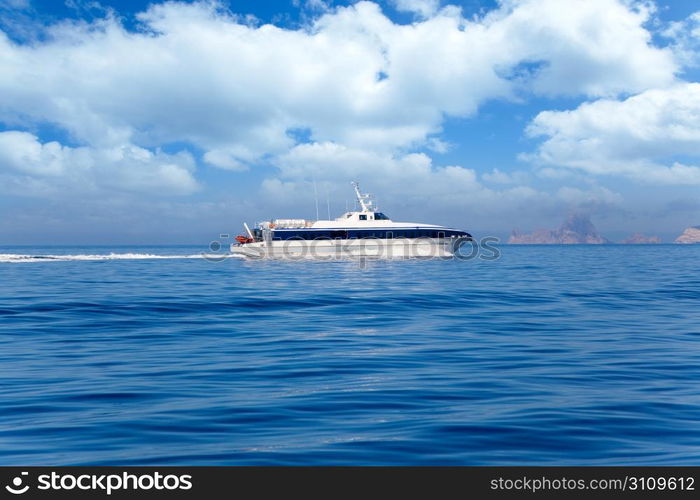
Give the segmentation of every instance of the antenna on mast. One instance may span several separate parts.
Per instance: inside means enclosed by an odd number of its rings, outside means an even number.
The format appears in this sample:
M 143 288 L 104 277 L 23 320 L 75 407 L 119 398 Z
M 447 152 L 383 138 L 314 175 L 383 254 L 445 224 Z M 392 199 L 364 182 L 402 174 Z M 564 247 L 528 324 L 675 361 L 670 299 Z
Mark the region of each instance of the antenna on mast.
M 350 182 L 353 185 L 356 195 L 357 200 L 363 212 L 373 211 L 375 208 L 370 194 L 362 194 L 359 187 L 358 183 L 354 181 Z
M 316 220 L 319 220 L 319 207 L 318 202 L 317 187 L 316 182 L 314 177 L 313 181 L 315 198 L 316 218 Z

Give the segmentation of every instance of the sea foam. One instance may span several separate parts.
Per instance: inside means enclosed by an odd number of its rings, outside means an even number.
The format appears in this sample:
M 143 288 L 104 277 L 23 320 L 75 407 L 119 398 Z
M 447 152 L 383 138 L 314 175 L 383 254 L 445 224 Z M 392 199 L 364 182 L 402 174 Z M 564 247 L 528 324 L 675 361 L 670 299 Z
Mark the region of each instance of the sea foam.
M 207 257 L 203 254 L 175 255 L 163 255 L 144 253 L 111 253 L 107 254 L 93 254 L 41 255 L 19 254 L 0 254 L 0 263 L 16 263 L 66 261 L 95 261 L 118 260 L 135 260 L 158 259 L 201 259 Z M 240 257 L 237 255 L 217 255 L 218 258 L 225 257 Z

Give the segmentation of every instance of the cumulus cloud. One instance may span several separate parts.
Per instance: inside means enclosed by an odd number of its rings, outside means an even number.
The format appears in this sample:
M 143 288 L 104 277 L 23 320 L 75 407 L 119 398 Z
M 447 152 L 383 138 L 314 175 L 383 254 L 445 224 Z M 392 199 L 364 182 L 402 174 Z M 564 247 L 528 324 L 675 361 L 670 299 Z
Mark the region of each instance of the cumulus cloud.
M 523 79 L 535 92 L 547 95 L 574 95 L 583 94 L 593 97 L 615 95 L 619 93 L 633 93 L 670 84 L 678 68 L 670 50 L 653 47 L 650 33 L 644 27 L 654 13 L 653 4 L 646 2 L 595 0 L 576 2 L 553 0 L 505 0 L 500 9 L 490 12 L 483 21 L 489 41 L 499 50 L 497 61 L 504 73 Z
M 277 158 L 275 163 L 283 179 L 303 180 L 312 178 L 322 181 L 337 181 L 360 178 L 373 178 L 373 184 L 379 188 L 389 188 L 394 192 L 400 192 L 412 186 L 421 196 L 430 197 L 437 194 L 447 195 L 481 188 L 474 170 L 456 166 L 434 167 L 431 158 L 422 153 L 413 153 L 401 155 L 369 151 L 329 142 L 299 145 Z
M 363 2 L 329 11 L 306 27 L 295 30 L 251 25 L 214 2 L 155 4 L 139 15 L 140 31 L 128 31 L 115 15 L 91 22 L 69 21 L 50 26 L 43 41 L 21 46 L 0 35 L 0 119 L 7 123 L 50 122 L 66 129 L 79 142 L 101 148 L 130 142 L 146 148 L 172 142 L 186 142 L 204 150 L 214 166 L 251 165 L 264 156 L 284 153 L 296 144 L 289 130 L 307 128 L 315 141 L 329 141 L 376 151 L 415 147 L 439 131 L 445 116 L 472 116 L 484 100 L 511 97 L 522 91 L 549 94 L 584 94 L 593 96 L 638 91 L 672 82 L 676 67 L 670 51 L 653 47 L 643 25 L 650 15 L 647 8 L 614 0 L 593 0 L 584 3 L 555 0 L 508 1 L 481 19 L 466 20 L 456 7 L 443 8 L 422 21 L 407 25 L 394 24 L 375 3 Z
M 392 0 L 392 3 L 398 11 L 411 12 L 423 18 L 427 18 L 430 17 L 436 13 L 440 5 L 440 0 Z
M 700 63 L 700 11 L 691 14 L 686 20 L 671 22 L 669 25 L 661 34 L 665 37 L 671 40 L 671 47 L 679 62 L 687 67 L 697 67 Z
M 4 4 L 2 7 L 9 9 L 26 9 L 30 7 L 30 0 L 4 0 Z
M 422 153 L 395 154 L 369 151 L 328 142 L 297 145 L 287 153 L 278 157 L 275 163 L 279 170 L 279 178 L 269 178 L 264 183 L 264 190 L 273 197 L 284 198 L 298 197 L 300 192 L 308 192 L 310 178 L 322 185 L 345 186 L 351 179 L 367 179 L 373 189 L 382 192 L 385 201 L 404 203 L 409 192 L 411 203 L 431 202 L 435 205 L 447 204 L 453 206 L 475 206 L 484 201 L 497 199 L 500 195 L 479 183 L 475 170 L 458 166 L 434 166 L 430 157 Z M 535 196 L 535 191 L 529 188 L 514 191 L 520 200 L 524 196 Z
M 556 197 L 565 202 L 571 207 L 576 210 L 581 210 L 594 211 L 601 208 L 620 207 L 623 201 L 623 197 L 619 194 L 603 186 L 593 186 L 588 189 L 583 189 L 565 186 L 557 190 Z
M 152 151 L 132 145 L 125 145 L 99 149 L 86 147 L 71 148 L 54 141 L 42 144 L 34 134 L 18 131 L 0 132 L 0 168 L 6 193 L 49 194 L 57 192 L 69 197 L 76 193 L 89 193 L 101 189 L 126 192 L 148 191 L 167 195 L 188 194 L 196 190 L 198 186 L 192 175 L 194 168 L 193 158 L 187 153 L 169 155 L 159 151 Z
M 620 175 L 650 183 L 679 184 L 700 184 L 700 167 L 686 164 L 689 160 L 697 163 L 700 159 L 700 83 L 683 83 L 664 89 L 649 90 L 621 101 L 605 99 L 583 104 L 571 111 L 547 111 L 539 113 L 526 130 L 533 137 L 544 136 L 544 141 L 529 159 L 543 164 L 576 168 L 595 175 Z
M 292 0 L 292 4 L 297 7 L 308 9 L 314 11 L 318 11 L 322 12 L 330 10 L 329 2 L 322 0 Z
M 524 171 L 506 172 L 495 167 L 491 172 L 484 172 L 481 176 L 482 179 L 490 183 L 507 185 L 508 184 L 526 184 L 528 175 Z
M 430 207 L 431 215 L 444 223 L 473 225 L 477 223 L 507 231 L 511 219 L 531 216 L 536 213 L 560 214 L 568 210 L 586 209 L 593 211 L 616 207 L 621 201 L 620 195 L 603 187 L 595 186 L 584 189 L 565 187 L 551 194 L 522 184 L 500 185 L 495 188 L 484 185 L 474 169 L 454 165 L 436 166 L 427 155 L 420 153 L 398 154 L 372 152 L 327 142 L 299 145 L 277 159 L 278 176 L 267 178 L 263 183 L 262 195 L 267 205 L 278 207 L 311 207 L 309 200 L 313 195 L 317 183 L 321 201 L 328 192 L 331 199 L 351 199 L 348 179 L 362 179 L 364 188 L 382 194 L 378 199 L 380 209 L 386 209 L 390 215 L 399 213 L 403 219 L 425 220 L 426 207 Z M 325 204 L 321 203 L 322 213 L 325 213 Z
M 410 24 L 395 24 L 376 3 L 361 2 L 345 7 L 329 7 L 330 2 L 311 1 L 300 2 L 311 19 L 296 29 L 252 22 L 213 1 L 156 3 L 138 15 L 138 27 L 126 28 L 118 16 L 108 11 L 101 19 L 69 20 L 40 28 L 37 22 L 24 29 L 45 30 L 23 37 L 0 35 L 0 120 L 9 131 L 0 134 L 0 184 L 6 193 L 57 193 L 136 192 L 186 194 L 198 190 L 196 163 L 239 173 L 262 166 L 266 169 L 262 192 L 270 205 L 307 197 L 314 178 L 322 189 L 345 186 L 353 177 L 382 193 L 387 205 L 425 207 L 461 218 L 479 218 L 507 230 L 508 218 L 541 209 L 556 214 L 572 205 L 614 206 L 620 195 L 602 188 L 559 187 L 581 179 L 573 176 L 552 179 L 562 165 L 597 174 L 583 156 L 570 152 L 586 134 L 555 123 L 558 112 L 542 113 L 529 130 L 546 138 L 536 157 L 550 175 L 542 183 L 556 186 L 548 193 L 528 186 L 533 176 L 497 170 L 479 175 L 480 164 L 438 165 L 422 150 L 443 155 L 452 147 L 442 134 L 448 117 L 474 118 L 483 104 L 491 100 L 522 100 L 537 96 L 580 96 L 625 106 L 615 98 L 673 87 L 679 67 L 678 51 L 654 46 L 646 26 L 654 14 L 648 3 L 631 0 L 505 0 L 489 13 L 468 19 L 446 1 L 396 0 L 396 7 L 417 14 Z M 692 163 L 662 164 L 660 156 L 645 168 L 676 178 L 696 176 Z M 594 152 L 625 165 L 645 160 L 641 155 L 621 154 L 603 137 L 604 148 Z M 69 137 L 60 144 L 41 135 L 46 125 Z
M 224 149 L 215 149 L 206 152 L 203 157 L 204 161 L 208 164 L 225 170 L 238 171 L 243 171 L 248 170 L 247 165 L 243 163 L 238 159 L 241 155 L 245 155 L 246 152 L 235 149 L 228 150 Z

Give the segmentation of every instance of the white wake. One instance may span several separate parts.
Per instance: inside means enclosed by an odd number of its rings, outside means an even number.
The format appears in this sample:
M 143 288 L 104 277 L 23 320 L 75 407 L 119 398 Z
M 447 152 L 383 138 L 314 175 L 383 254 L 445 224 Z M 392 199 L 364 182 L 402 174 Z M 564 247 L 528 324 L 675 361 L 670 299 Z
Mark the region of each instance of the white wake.
M 215 257 L 216 259 L 227 258 L 239 258 L 242 256 L 229 254 L 223 255 L 213 255 L 209 256 L 201 254 L 177 255 L 163 255 L 144 253 L 112 253 L 108 254 L 97 254 L 49 255 L 9 254 L 0 254 L 0 263 L 14 263 L 70 261 L 95 261 L 118 260 L 177 259 L 203 259 L 209 257 Z

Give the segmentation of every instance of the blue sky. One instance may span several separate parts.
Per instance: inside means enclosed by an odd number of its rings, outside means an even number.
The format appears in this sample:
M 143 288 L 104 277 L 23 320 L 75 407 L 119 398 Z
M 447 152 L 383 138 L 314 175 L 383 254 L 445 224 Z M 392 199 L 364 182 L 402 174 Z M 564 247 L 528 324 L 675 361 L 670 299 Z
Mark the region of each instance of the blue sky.
M 506 236 L 511 230 L 556 227 L 569 212 L 588 212 L 603 234 L 617 240 L 639 231 L 671 240 L 688 225 L 700 225 L 700 5 L 691 1 L 575 0 L 440 1 L 436 0 L 227 2 L 185 2 L 4 0 L 0 12 L 0 244 L 107 244 L 202 243 L 222 232 L 237 233 L 242 223 L 277 217 L 315 217 L 313 183 L 336 215 L 351 201 L 350 179 L 377 195 L 381 208 L 395 219 L 448 224 L 483 235 Z

